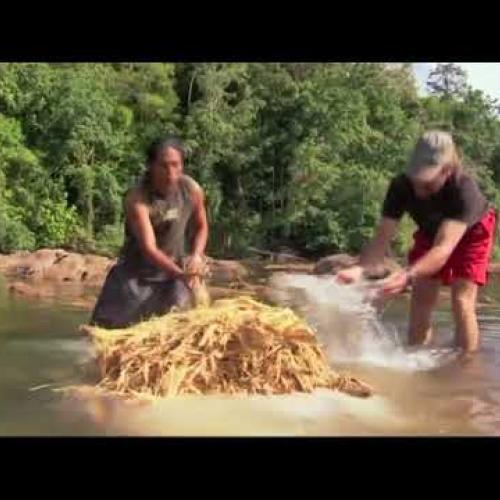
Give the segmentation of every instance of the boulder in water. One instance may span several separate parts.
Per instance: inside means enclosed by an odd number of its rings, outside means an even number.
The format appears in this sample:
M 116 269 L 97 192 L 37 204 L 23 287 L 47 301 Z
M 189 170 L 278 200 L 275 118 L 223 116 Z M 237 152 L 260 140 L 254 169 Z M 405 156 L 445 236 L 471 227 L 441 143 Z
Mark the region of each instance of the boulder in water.
M 103 282 L 107 273 L 115 261 L 105 257 L 68 252 L 61 249 L 42 249 L 32 253 L 19 253 L 1 256 L 0 269 L 8 276 L 29 281 L 30 283 L 39 284 L 43 282 L 58 283 L 70 282 L 75 283 L 84 283 L 88 286 L 100 286 Z
M 246 267 L 236 260 L 217 260 L 208 258 L 207 261 L 209 267 L 210 277 L 211 281 L 218 283 L 228 283 L 241 281 L 247 277 L 249 273 Z
M 327 256 L 319 260 L 316 264 L 313 270 L 313 274 L 335 274 L 341 270 L 355 265 L 359 262 L 359 258 L 348 254 L 336 254 Z
M 15 254 L 11 255 L 10 264 L 7 264 L 5 271 L 9 275 L 13 275 L 20 278 L 26 278 L 35 281 L 37 281 L 44 278 L 46 271 L 56 263 L 67 256 L 69 253 L 61 249 L 41 249 L 31 253 L 24 255 Z
M 42 293 L 33 286 L 29 284 L 24 282 L 17 281 L 10 284 L 8 289 L 10 293 L 21 296 L 33 298 L 40 298 Z
M 333 255 L 327 256 L 319 260 L 314 267 L 313 273 L 318 275 L 329 274 L 335 275 L 340 271 L 347 268 L 359 264 L 359 256 L 354 256 L 347 254 L 335 254 Z M 385 258 L 383 264 L 374 268 L 370 269 L 365 272 L 365 277 L 368 279 L 383 279 L 402 268 L 394 259 Z

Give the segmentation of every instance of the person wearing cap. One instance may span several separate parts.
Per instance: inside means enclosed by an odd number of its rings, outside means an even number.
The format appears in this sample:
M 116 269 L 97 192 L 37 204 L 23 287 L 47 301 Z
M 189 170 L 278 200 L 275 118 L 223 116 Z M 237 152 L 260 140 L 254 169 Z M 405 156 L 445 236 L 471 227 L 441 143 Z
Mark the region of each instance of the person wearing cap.
M 390 184 L 383 206 L 382 218 L 375 236 L 362 252 L 359 264 L 338 273 L 337 278 L 340 282 L 351 283 L 361 279 L 364 270 L 380 264 L 385 256 L 387 248 L 396 232 L 398 223 L 404 213 L 408 213 L 418 227 L 414 235 L 414 244 L 408 255 L 409 264 L 407 268 L 392 275 L 381 290 L 382 296 L 388 298 L 401 293 L 411 284 L 412 290 L 410 310 L 409 344 L 427 345 L 432 339 L 431 315 L 437 301 L 440 285 L 451 286 L 452 306 L 456 330 L 456 345 L 469 353 L 479 348 L 479 329 L 476 314 L 476 303 L 478 288 L 487 284 L 489 262 L 491 257 L 495 239 L 497 218 L 496 210 L 486 200 L 474 178 L 464 169 L 451 134 L 441 131 L 430 131 L 423 134 L 416 144 L 406 172 L 394 178 Z

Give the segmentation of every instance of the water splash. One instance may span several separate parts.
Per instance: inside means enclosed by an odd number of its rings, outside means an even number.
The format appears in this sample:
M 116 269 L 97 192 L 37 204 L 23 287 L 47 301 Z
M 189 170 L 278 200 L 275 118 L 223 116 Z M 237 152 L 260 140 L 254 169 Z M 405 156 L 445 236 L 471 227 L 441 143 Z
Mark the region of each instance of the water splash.
M 274 301 L 293 308 L 305 316 L 309 323 L 316 329 L 330 359 L 336 362 L 357 362 L 406 371 L 428 370 L 440 367 L 456 359 L 458 352 L 447 348 L 433 349 L 424 348 L 407 349 L 395 325 L 384 325 L 380 319 L 380 312 L 372 305 L 377 290 L 366 283 L 350 285 L 340 284 L 331 276 L 318 276 L 303 274 L 280 274 L 274 274 L 271 280 Z

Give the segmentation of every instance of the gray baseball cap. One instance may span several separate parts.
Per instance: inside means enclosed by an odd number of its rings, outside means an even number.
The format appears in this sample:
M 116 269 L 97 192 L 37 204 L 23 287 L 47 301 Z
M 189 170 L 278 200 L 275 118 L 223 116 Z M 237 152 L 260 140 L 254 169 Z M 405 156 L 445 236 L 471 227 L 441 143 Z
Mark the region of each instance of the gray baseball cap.
M 416 145 L 413 152 L 408 165 L 407 172 L 411 177 L 429 178 L 435 175 L 437 167 L 453 159 L 455 152 L 455 146 L 451 134 L 443 131 L 428 131 L 421 136 Z

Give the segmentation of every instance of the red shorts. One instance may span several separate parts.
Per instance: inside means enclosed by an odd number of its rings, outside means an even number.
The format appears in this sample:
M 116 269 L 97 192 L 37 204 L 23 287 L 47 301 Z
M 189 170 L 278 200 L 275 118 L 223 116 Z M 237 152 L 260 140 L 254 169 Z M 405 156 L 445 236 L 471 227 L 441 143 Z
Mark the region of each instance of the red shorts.
M 456 278 L 465 278 L 481 286 L 487 284 L 489 263 L 494 245 L 496 232 L 497 215 L 495 209 L 490 209 L 483 218 L 466 232 L 441 270 L 431 278 L 442 280 L 443 285 L 451 285 Z M 410 265 L 425 255 L 433 245 L 433 241 L 426 236 L 422 231 L 418 230 L 414 234 L 414 245 L 409 253 L 408 258 Z

